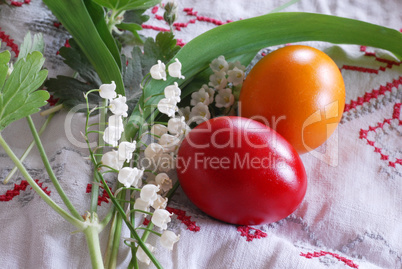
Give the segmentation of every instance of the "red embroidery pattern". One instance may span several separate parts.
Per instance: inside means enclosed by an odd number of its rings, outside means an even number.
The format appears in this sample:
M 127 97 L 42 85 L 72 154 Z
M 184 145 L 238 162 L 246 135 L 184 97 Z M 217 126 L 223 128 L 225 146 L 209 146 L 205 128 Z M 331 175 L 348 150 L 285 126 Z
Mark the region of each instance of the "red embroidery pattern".
M 26 180 L 22 180 L 20 184 L 14 184 L 14 188 L 11 190 L 7 190 L 5 194 L 4 195 L 0 195 L 0 202 L 5 202 L 10 201 L 14 198 L 19 195 L 21 191 L 25 191 L 26 189 L 29 185 L 27 181 Z M 42 187 L 43 183 L 39 183 L 39 181 L 37 178 L 35 181 L 44 192 L 48 195 L 50 195 L 51 191 L 48 190 L 48 187 Z
M 402 77 L 401 75 L 398 79 L 394 79 L 391 83 L 387 83 L 385 86 L 381 86 L 377 89 L 373 89 L 371 92 L 367 92 L 362 96 L 364 97 L 358 97 L 357 100 L 351 100 L 349 104 L 345 104 L 344 112 L 347 112 L 356 107 L 368 102 L 372 99 L 378 98 L 378 97 L 383 95 L 387 92 L 391 92 L 393 87 L 394 87 L 398 88 L 402 83 Z
M 195 221 L 191 221 L 191 216 L 186 216 L 186 212 L 183 210 L 177 209 L 170 207 L 166 207 L 166 209 L 167 211 L 176 215 L 178 220 L 179 220 L 184 224 L 186 225 L 188 230 L 195 232 L 196 232 L 200 231 L 200 227 L 196 225 L 196 223 Z
M 300 253 L 300 256 L 302 256 L 308 259 L 329 255 L 335 258 L 340 261 L 341 261 L 346 265 L 352 268 L 358 268 L 360 267 L 351 260 L 341 256 L 338 254 L 325 251 L 318 251 L 320 252 L 316 252 L 310 253 L 311 252 L 305 253 Z
M 19 49 L 17 44 L 14 43 L 14 39 L 10 39 L 10 36 L 5 34 L 5 32 L 3 31 L 1 31 L 1 26 L 0 29 L 0 39 L 4 42 L 5 42 L 7 46 L 11 48 L 11 52 L 12 50 L 15 54 L 15 57 L 18 57 L 19 53 Z
M 396 103 L 394 107 L 392 118 L 386 119 L 382 122 L 379 123 L 375 126 L 369 126 L 368 130 L 365 130 L 361 129 L 359 138 L 367 141 L 367 144 L 373 147 L 374 147 L 374 152 L 379 153 L 381 157 L 381 160 L 388 161 L 388 165 L 395 168 L 397 164 L 402 165 L 402 159 L 399 158 L 395 158 L 395 161 L 389 161 L 390 157 L 390 156 L 382 152 L 382 149 L 377 146 L 376 145 L 374 140 L 370 140 L 368 137 L 369 132 L 376 132 L 377 129 L 383 129 L 385 124 L 386 124 L 390 125 L 392 120 L 399 120 L 398 125 L 402 125 L 402 120 L 400 119 L 401 103 Z
M 146 226 L 149 224 L 150 220 L 146 218 L 144 218 L 143 225 Z
M 267 237 L 267 234 L 264 232 L 258 229 L 253 228 L 248 226 L 238 226 L 237 229 L 241 234 L 240 235 L 244 237 L 246 237 L 246 241 L 250 242 L 255 239 L 259 239 Z
M 102 195 L 99 195 L 98 198 L 98 206 L 101 206 L 102 202 L 109 203 L 109 198 L 110 198 L 106 191 L 104 189 Z M 90 193 L 92 189 L 92 184 L 88 184 L 86 189 L 86 193 Z M 101 187 L 102 189 L 104 188 L 102 187 Z
M 21 7 L 23 4 L 30 4 L 31 1 L 29 0 L 25 0 L 22 2 L 13 0 L 9 3 L 12 5 L 17 7 Z
M 53 94 L 52 96 L 51 94 L 50 97 L 47 101 L 50 106 L 52 106 L 56 105 L 59 100 L 59 98 L 54 98 Z

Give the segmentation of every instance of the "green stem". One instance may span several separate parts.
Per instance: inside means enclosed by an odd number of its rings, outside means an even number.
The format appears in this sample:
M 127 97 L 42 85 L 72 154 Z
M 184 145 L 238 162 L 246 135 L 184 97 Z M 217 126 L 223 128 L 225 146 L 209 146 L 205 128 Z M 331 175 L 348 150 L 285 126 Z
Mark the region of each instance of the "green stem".
M 27 116 L 26 118 L 28 122 L 31 132 L 34 138 L 34 140 L 39 151 L 42 161 L 51 180 L 62 200 L 74 217 L 80 220 L 83 220 L 82 216 L 80 215 L 66 195 L 54 173 L 42 144 L 38 133 L 36 129 L 32 119 L 31 116 Z
M 35 141 L 33 140 L 23 154 L 20 159 L 20 160 L 22 163 L 29 154 L 35 144 Z M 38 133 L 39 135 L 40 136 L 44 131 L 54 115 L 54 113 L 51 113 L 41 128 Z M 7 184 L 12 177 L 18 169 L 17 167 L 14 167 L 5 179 L 3 183 L 6 184 Z
M 87 242 L 89 252 L 93 269 L 102 269 L 104 268 L 101 251 L 100 247 L 99 236 L 98 230 L 96 226 L 91 225 L 83 231 L 85 235 Z
M 31 186 L 46 203 L 60 215 L 65 219 L 76 227 L 81 230 L 84 228 L 84 224 L 78 219 L 71 215 L 56 204 L 38 185 L 32 178 L 22 163 L 19 159 L 14 153 L 4 139 L 0 132 L 0 146 L 4 149 L 6 153 L 14 163 L 20 171 L 24 177 Z
M 149 250 L 144 243 L 129 220 L 127 218 L 126 214 L 123 209 L 113 196 L 110 189 L 106 183 L 104 179 L 100 173 L 100 177 L 105 189 L 110 197 L 112 202 L 116 208 L 119 214 L 120 215 L 132 234 L 134 239 L 137 240 L 138 244 L 144 251 L 154 264 L 157 268 L 163 268 L 154 256 Z
M 111 258 L 112 248 L 115 236 L 116 226 L 116 219 L 118 215 L 118 214 L 115 210 L 113 216 L 113 217 L 110 228 L 109 233 L 107 245 L 105 253 L 105 264 L 108 269 L 110 269 L 109 265 L 111 261 Z
M 117 261 L 117 257 L 121 238 L 121 234 L 122 222 L 123 222 L 122 217 L 119 213 L 118 215 L 117 213 L 114 226 L 114 232 L 113 239 L 111 247 L 110 257 L 109 261 L 108 266 L 109 269 L 116 268 Z M 118 199 L 119 198 L 123 198 L 125 192 L 123 191 L 117 194 Z M 111 197 L 113 196 L 108 196 Z

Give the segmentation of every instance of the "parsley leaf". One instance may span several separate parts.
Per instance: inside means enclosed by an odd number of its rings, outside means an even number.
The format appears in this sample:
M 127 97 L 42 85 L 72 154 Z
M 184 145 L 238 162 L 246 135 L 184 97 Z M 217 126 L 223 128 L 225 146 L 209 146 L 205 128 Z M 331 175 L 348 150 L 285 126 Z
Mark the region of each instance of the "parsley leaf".
M 2 130 L 12 122 L 38 112 L 40 107 L 46 104 L 46 101 L 49 97 L 48 92 L 41 90 L 36 91 L 43 83 L 47 76 L 47 70 L 41 70 L 44 62 L 44 59 L 41 53 L 37 51 L 27 54 L 25 58 L 21 58 L 15 63 L 13 71 L 7 79 L 4 73 L 7 74 L 8 69 L 7 64 L 10 59 L 10 53 L 6 51 L 0 54 L 0 73 L 4 75 L 0 75 L 0 131 Z

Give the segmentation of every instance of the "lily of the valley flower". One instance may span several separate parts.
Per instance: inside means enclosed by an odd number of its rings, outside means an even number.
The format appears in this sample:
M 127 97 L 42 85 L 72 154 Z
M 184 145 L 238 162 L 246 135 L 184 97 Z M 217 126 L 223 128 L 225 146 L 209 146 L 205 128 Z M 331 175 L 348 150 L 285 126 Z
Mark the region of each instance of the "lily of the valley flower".
M 118 95 L 118 97 L 110 101 L 110 105 L 109 108 L 112 113 L 116 115 L 120 115 L 124 117 L 126 117 L 128 116 L 127 112 L 128 110 L 128 106 L 126 103 L 126 97 L 121 95 Z
M 108 118 L 108 125 L 109 127 L 113 126 L 114 127 L 121 132 L 125 131 L 124 130 L 124 127 L 123 120 L 121 115 L 113 115 Z
M 158 173 L 160 174 L 156 175 L 155 180 L 156 184 L 158 184 L 159 185 L 163 192 L 165 192 L 169 191 L 172 187 L 172 181 L 166 173 Z
M 203 84 L 201 88 L 202 89 L 206 90 L 204 91 L 208 93 L 209 97 L 209 104 L 211 104 L 214 100 L 215 91 L 214 89 L 209 87 L 207 84 Z
M 132 155 L 136 148 L 136 141 L 135 141 L 131 143 L 126 141 L 119 143 L 118 151 L 120 159 L 124 159 L 128 162 L 132 159 Z
M 188 121 L 190 119 L 190 115 L 191 111 L 190 106 L 187 106 L 183 108 L 180 108 L 179 113 L 179 115 L 183 116 L 185 119 L 185 121 Z
M 160 244 L 165 248 L 169 250 L 172 250 L 175 243 L 179 241 L 180 236 L 175 234 L 174 232 L 166 230 L 166 231 L 163 232 L 160 239 Z
M 234 61 L 236 62 L 230 62 L 229 65 L 229 70 L 234 70 L 232 69 L 237 68 L 243 71 L 243 73 L 246 69 L 247 68 L 238 61 Z
M 177 103 L 180 102 L 180 98 L 181 92 L 180 88 L 178 86 L 177 82 L 174 82 L 174 85 L 167 86 L 164 90 L 164 92 L 165 98 L 170 99 L 172 99 L 176 101 Z
M 168 153 L 164 153 L 159 157 L 158 162 L 158 167 L 159 171 L 163 172 L 167 172 L 175 168 L 175 161 L 172 155 Z
M 157 191 L 158 193 L 160 189 L 159 186 L 157 186 L 152 184 L 148 184 L 144 186 L 143 186 L 141 190 L 140 195 L 141 199 L 146 202 L 153 203 L 157 198 Z
M 169 128 L 164 125 L 160 124 L 154 124 L 151 128 L 150 132 L 153 136 L 154 135 L 158 137 L 161 137 L 162 135 L 167 133 L 168 129 Z
M 99 94 L 102 98 L 111 100 L 112 99 L 116 97 L 117 95 L 115 91 L 116 90 L 116 86 L 114 81 L 113 80 L 111 84 L 102 84 L 99 89 Z
M 155 209 L 165 209 L 167 205 L 168 198 L 165 198 L 159 195 L 158 195 L 157 199 L 153 202 L 152 207 Z
M 119 170 L 121 169 L 124 163 L 124 160 L 120 160 L 118 152 L 119 151 L 113 150 L 104 154 L 101 159 L 102 164 L 110 167 L 114 169 Z
M 199 124 L 209 119 L 210 119 L 210 112 L 207 105 L 206 105 L 202 103 L 198 103 L 197 105 L 192 108 L 190 115 L 190 119 L 191 121 L 195 121 L 198 125 Z
M 185 121 L 185 117 L 181 116 L 182 117 L 173 118 L 169 119 L 167 128 L 169 132 L 170 133 L 174 135 L 179 135 L 185 133 L 189 128 Z
M 244 77 L 244 72 L 236 67 L 233 68 L 235 69 L 228 71 L 228 82 L 234 84 L 232 85 L 236 86 L 243 83 Z
M 221 107 L 227 108 L 233 105 L 234 101 L 234 95 L 232 94 L 232 90 L 229 88 L 225 88 L 227 89 L 220 90 L 217 96 L 215 97 L 216 107 L 221 108 L 223 108 Z
M 107 126 L 109 127 L 105 128 L 103 136 L 103 140 L 108 144 L 113 145 L 111 146 L 115 147 L 118 145 L 118 141 L 121 137 L 122 131 L 117 128 L 113 126 Z
M 141 247 L 138 247 L 138 249 L 136 253 L 136 256 L 138 260 L 148 265 L 149 265 L 151 260 L 150 259 L 146 253 L 145 253 Z M 156 248 L 151 245 L 147 243 L 145 243 L 146 247 L 148 248 L 150 252 L 154 252 L 155 249 Z
M 153 159 L 158 158 L 164 151 L 164 147 L 157 143 L 152 143 L 148 145 L 144 152 L 144 154 L 146 158 Z
M 118 181 L 123 184 L 126 188 L 128 188 L 132 186 L 136 188 L 140 187 L 142 184 L 141 180 L 144 171 L 135 167 L 136 168 L 127 167 L 123 167 L 119 172 L 118 177 Z
M 210 77 L 210 81 L 208 85 L 215 88 L 219 90 L 222 89 L 224 89 L 227 85 L 227 83 L 226 72 L 222 70 L 211 75 Z
M 141 198 L 137 198 L 135 201 L 134 205 L 134 209 L 149 212 L 150 208 L 150 202 L 148 201 L 146 201 Z M 146 215 L 145 213 L 144 215 Z
M 167 210 L 163 209 L 156 209 L 153 214 L 151 220 L 152 223 L 156 226 L 164 230 L 168 229 L 167 228 L 167 222 L 168 224 L 171 220 L 170 216 L 174 215 L 170 213 Z
M 173 99 L 164 98 L 160 100 L 157 106 L 158 110 L 162 113 L 168 115 L 169 117 L 173 117 L 178 109 L 176 100 L 174 99 Z
M 168 71 L 170 76 L 180 78 L 178 79 L 182 79 L 186 78 L 181 74 L 182 63 L 181 65 L 180 61 L 176 58 L 174 63 L 170 64 L 168 67 Z
M 152 78 L 157 80 L 161 80 L 161 79 L 165 81 L 166 79 L 166 70 L 165 72 L 166 67 L 164 63 L 162 63 L 159 59 L 157 64 L 152 66 L 150 70 L 150 73 Z
M 193 106 L 200 102 L 206 105 L 209 105 L 210 103 L 210 97 L 208 92 L 203 88 L 202 88 L 196 92 L 193 92 L 191 95 L 191 100 L 190 104 Z
M 165 135 L 162 135 L 158 142 L 163 147 L 164 151 L 165 152 L 167 153 L 175 151 L 176 147 L 178 147 L 181 141 L 180 140 L 178 137 L 168 134 L 163 134 Z
M 221 55 L 222 56 L 220 56 L 212 61 L 210 65 L 210 67 L 214 72 L 218 72 L 222 71 L 226 72 L 227 71 L 229 66 L 226 60 L 225 61 L 225 57 Z

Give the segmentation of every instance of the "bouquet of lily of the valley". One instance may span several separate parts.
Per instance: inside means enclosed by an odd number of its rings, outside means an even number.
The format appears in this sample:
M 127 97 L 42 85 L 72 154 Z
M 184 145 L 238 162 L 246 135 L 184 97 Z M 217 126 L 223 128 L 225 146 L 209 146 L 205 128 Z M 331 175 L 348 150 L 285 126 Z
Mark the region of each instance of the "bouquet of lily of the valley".
M 42 69 L 44 44 L 40 35 L 26 36 L 18 58 L 12 68 L 10 64 L 10 53 L 6 51 L 0 53 L 0 144 L 28 182 L 47 204 L 85 235 L 93 268 L 115 268 L 119 245 L 122 240 L 131 250 L 130 268 L 138 268 L 139 263 L 152 263 L 159 268 L 163 268 L 153 253 L 155 248 L 160 246 L 171 250 L 180 237 L 166 228 L 172 214 L 165 208 L 179 184 L 172 175 L 175 169 L 177 153 L 183 140 L 194 127 L 213 117 L 224 115 L 235 115 L 237 102 L 247 67 L 258 52 L 265 47 L 293 42 L 311 40 L 338 43 L 367 45 L 386 49 L 401 57 L 401 34 L 393 30 L 363 22 L 326 15 L 302 13 L 273 13 L 220 26 L 197 37 L 182 48 L 176 45 L 172 26 L 176 18 L 177 5 L 166 2 L 164 19 L 171 27 L 171 32 L 159 33 L 155 39 L 141 37 L 141 24 L 147 17 L 142 15 L 146 9 L 159 4 L 160 0 L 44 0 L 45 3 L 71 35 L 70 46 L 61 48 L 59 53 L 76 73 L 73 77 L 60 76 L 47 80 L 47 71 Z M 86 116 L 86 124 L 82 134 L 88 147 L 89 157 L 94 166 L 90 208 L 87 213 L 79 212 L 64 192 L 52 169 L 31 116 L 45 106 L 50 93 L 39 89 L 43 84 L 60 101 L 56 107 L 45 111 L 50 121 L 57 109 L 71 109 Z M 22 118 L 26 118 L 45 167 L 50 178 L 68 211 L 53 201 L 38 185 L 1 135 L 2 131 L 11 123 Z M 106 191 L 113 205 L 107 215 L 100 220 L 97 214 L 98 196 L 100 187 Z M 99 232 L 109 228 L 109 238 L 106 251 L 103 256 L 100 249 Z M 161 237 L 158 246 L 151 245 L 146 241 L 151 233 Z M 128 227 L 131 237 L 121 238 L 122 225 Z M 121 48 L 128 46 L 132 48 L 131 55 L 124 55 Z

